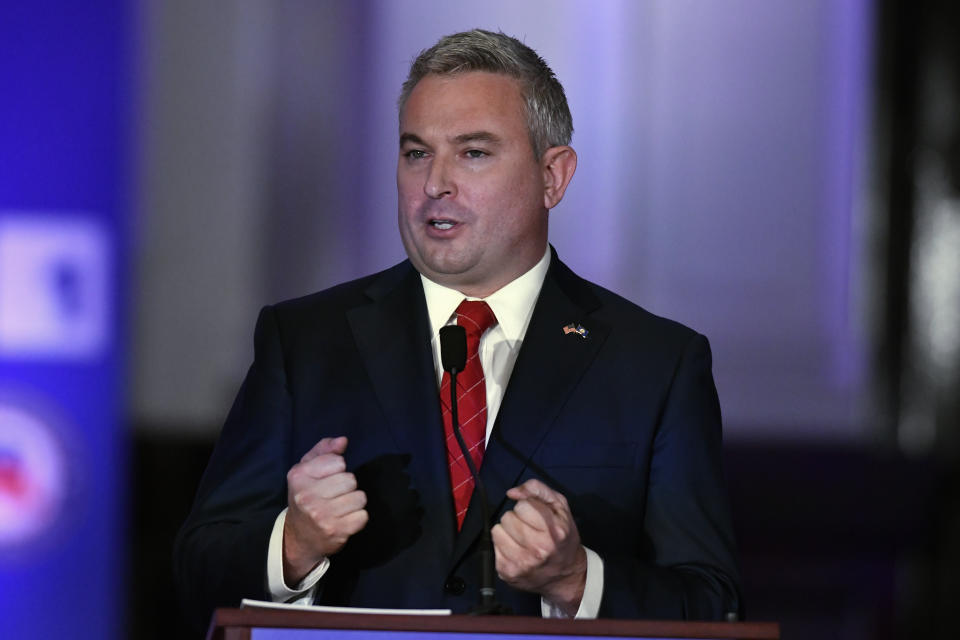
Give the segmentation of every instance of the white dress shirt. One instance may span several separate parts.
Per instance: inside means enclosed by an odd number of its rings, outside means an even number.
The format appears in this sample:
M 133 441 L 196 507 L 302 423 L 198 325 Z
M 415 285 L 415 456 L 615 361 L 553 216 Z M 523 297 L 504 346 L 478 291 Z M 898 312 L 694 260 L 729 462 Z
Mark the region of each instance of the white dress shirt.
M 487 411 L 486 440 L 489 440 L 500 406 L 550 263 L 550 252 L 548 247 L 543 258 L 527 272 L 484 299 L 497 318 L 497 323 L 482 336 L 479 347 L 479 353 L 486 383 Z M 286 508 L 276 519 L 269 543 L 267 563 L 268 588 L 273 601 L 312 604 L 316 585 L 329 566 L 331 561 L 326 557 L 294 588 L 288 587 L 283 580 L 282 557 L 282 534 L 286 512 Z M 464 294 L 436 283 L 421 275 L 432 334 L 432 345 L 438 390 L 443 376 L 439 344 L 439 331 L 443 326 L 456 323 L 456 309 L 465 298 Z M 597 618 L 603 589 L 603 564 L 599 556 L 592 550 L 585 548 L 587 557 L 587 573 L 585 590 L 576 618 Z M 541 598 L 542 617 L 565 617 L 561 610 Z

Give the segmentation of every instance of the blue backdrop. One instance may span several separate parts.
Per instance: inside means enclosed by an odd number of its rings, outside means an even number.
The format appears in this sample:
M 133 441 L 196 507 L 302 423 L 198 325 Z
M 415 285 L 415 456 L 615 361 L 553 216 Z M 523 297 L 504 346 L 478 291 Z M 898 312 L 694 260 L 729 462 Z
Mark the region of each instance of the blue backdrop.
M 120 636 L 123 620 L 124 497 L 122 483 L 125 440 L 120 428 L 124 372 L 124 281 L 126 277 L 131 143 L 128 130 L 134 85 L 131 80 L 133 4 L 121 0 L 85 3 L 64 0 L 0 5 L 0 622 L 0 635 L 12 638 L 107 638 Z

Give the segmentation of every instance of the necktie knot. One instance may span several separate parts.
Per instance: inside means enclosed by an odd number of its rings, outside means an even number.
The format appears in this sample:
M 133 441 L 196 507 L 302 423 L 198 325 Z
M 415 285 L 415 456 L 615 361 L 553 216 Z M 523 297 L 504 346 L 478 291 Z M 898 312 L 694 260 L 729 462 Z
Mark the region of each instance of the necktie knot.
M 482 301 L 471 301 L 465 300 L 460 303 L 456 310 L 457 318 L 457 324 L 464 327 L 469 337 L 478 338 L 483 335 L 485 331 L 497 323 L 497 319 L 487 303 Z

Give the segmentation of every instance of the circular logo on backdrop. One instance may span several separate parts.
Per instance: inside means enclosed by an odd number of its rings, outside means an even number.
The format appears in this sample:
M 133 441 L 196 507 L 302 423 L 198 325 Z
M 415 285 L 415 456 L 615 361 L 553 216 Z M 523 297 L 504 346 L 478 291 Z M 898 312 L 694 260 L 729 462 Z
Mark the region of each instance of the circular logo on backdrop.
M 53 427 L 37 415 L 21 407 L 0 401 L 0 549 L 32 542 L 49 532 L 61 514 L 67 487 L 67 466 L 63 447 Z

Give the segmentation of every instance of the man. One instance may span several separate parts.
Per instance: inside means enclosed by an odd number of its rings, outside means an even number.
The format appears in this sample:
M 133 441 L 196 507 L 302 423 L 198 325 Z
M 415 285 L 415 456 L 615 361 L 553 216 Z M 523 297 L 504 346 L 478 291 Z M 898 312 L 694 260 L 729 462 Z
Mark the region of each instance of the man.
M 547 244 L 548 212 L 561 200 L 578 163 L 570 142 L 572 123 L 561 85 L 537 53 L 509 36 L 477 30 L 443 38 L 415 60 L 400 97 L 400 150 L 397 170 L 399 229 L 409 260 L 386 271 L 262 310 L 255 334 L 256 355 L 204 477 L 192 512 L 177 538 L 176 571 L 184 600 L 203 622 L 214 606 L 236 606 L 242 597 L 353 606 L 469 609 L 478 599 L 479 539 L 483 527 L 492 525 L 499 598 L 518 614 L 573 617 L 720 618 L 740 610 L 731 528 L 720 464 L 720 419 L 707 341 L 690 329 L 660 318 L 571 273 Z M 453 322 L 467 327 L 469 361 L 457 385 L 463 429 L 487 490 L 494 521 L 483 523 L 478 497 L 450 431 L 449 380 L 441 370 L 438 332 Z

